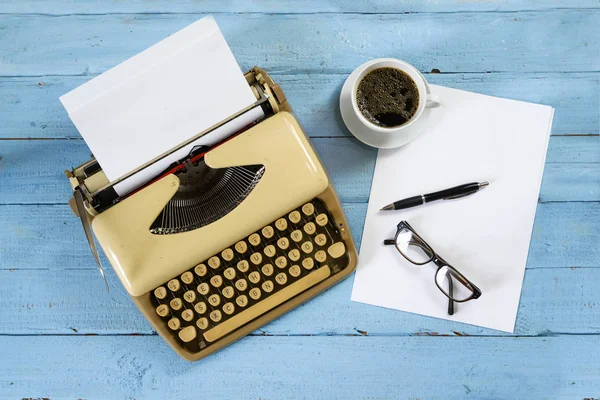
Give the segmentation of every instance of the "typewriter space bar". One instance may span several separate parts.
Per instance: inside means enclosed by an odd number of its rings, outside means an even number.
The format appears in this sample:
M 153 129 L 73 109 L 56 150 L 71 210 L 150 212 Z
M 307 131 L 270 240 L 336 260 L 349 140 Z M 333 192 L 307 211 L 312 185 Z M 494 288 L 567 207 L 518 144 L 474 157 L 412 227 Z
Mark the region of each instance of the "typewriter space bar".
M 213 342 L 228 334 L 248 322 L 256 318 L 272 309 L 327 278 L 330 274 L 330 267 L 326 265 L 313 272 L 279 291 L 260 302 L 256 304 L 202 334 L 208 342 Z

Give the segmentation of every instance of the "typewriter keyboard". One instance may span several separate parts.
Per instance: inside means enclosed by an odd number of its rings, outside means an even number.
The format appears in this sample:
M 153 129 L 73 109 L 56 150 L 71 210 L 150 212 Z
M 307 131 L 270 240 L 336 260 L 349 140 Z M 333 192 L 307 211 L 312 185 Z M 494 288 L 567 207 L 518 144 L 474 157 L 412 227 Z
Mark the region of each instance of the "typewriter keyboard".
M 338 229 L 320 200 L 314 199 L 236 243 L 154 290 L 151 298 L 157 314 L 186 349 L 196 352 L 234 331 L 240 327 L 338 272 L 348 265 L 348 257 Z

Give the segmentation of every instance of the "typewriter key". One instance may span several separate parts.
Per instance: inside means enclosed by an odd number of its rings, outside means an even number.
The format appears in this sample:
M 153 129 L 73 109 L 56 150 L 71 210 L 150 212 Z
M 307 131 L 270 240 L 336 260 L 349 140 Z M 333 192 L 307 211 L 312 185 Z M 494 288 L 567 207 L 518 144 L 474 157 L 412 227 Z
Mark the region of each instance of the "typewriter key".
M 260 244 L 261 240 L 259 235 L 255 233 L 248 237 L 248 241 L 254 246 L 258 246 Z
M 237 243 L 236 242 L 235 248 L 240 254 L 244 254 L 247 250 L 247 246 L 246 242 L 242 241 L 241 241 Z
M 327 240 L 325 235 L 321 233 L 316 236 L 314 240 L 317 245 L 322 246 L 323 246 L 326 244 Z
M 189 342 L 196 338 L 197 333 L 195 327 L 193 326 L 188 326 L 180 330 L 178 335 L 183 342 Z
M 178 318 L 174 317 L 168 321 L 168 325 L 171 330 L 176 330 L 180 328 L 180 321 Z
M 248 304 L 248 300 L 246 296 L 245 295 L 241 295 L 236 298 L 236 302 L 240 307 L 244 307 Z
M 287 281 L 287 275 L 283 272 L 276 275 L 275 279 L 280 285 L 284 285 Z
M 345 246 L 343 242 L 336 242 L 327 249 L 327 251 L 331 257 L 336 258 L 338 258 L 345 254 L 346 248 L 345 250 Z
M 328 218 L 326 214 L 320 214 L 316 217 L 316 221 L 319 226 L 325 226 L 328 222 Z
M 285 238 L 287 237 L 281 237 L 277 242 L 278 247 L 283 250 L 286 250 L 289 246 L 289 239 Z
M 302 206 L 302 210 L 305 215 L 309 216 L 313 214 L 314 212 L 314 207 L 312 203 L 306 203 L 306 204 Z
M 239 271 L 243 273 L 247 272 L 249 268 L 249 264 L 248 261 L 244 260 L 242 260 L 237 263 L 237 267 Z
M 218 322 L 222 319 L 222 315 L 220 311 L 221 310 L 215 310 L 210 313 L 210 317 L 214 322 Z
M 275 223 L 276 227 L 281 231 L 283 231 L 287 229 L 288 223 L 287 225 L 287 220 L 284 218 L 279 218 Z
M 269 225 L 267 226 L 265 226 L 261 231 L 264 237 L 268 239 L 274 236 L 274 232 L 273 228 Z
M 194 307 L 194 308 L 198 314 L 203 314 L 207 311 L 207 307 L 205 303 L 203 302 L 198 302 Z
M 274 270 L 272 264 L 265 264 L 261 269 L 262 273 L 266 276 L 270 276 L 273 274 Z
M 297 211 L 292 211 L 289 215 L 289 219 L 291 222 L 295 224 L 299 222 L 301 218 L 301 214 Z
M 179 290 L 180 288 L 180 283 L 177 279 L 173 279 L 169 281 L 167 285 L 171 291 L 175 292 Z
M 275 255 L 276 251 L 275 247 L 273 245 L 269 245 L 264 248 L 264 254 L 268 257 L 272 257 Z
M 207 328 L 208 326 L 208 319 L 204 317 L 203 317 L 199 319 L 198 319 L 196 323 L 199 329 L 203 330 Z
M 300 257 L 300 253 L 298 249 L 293 249 L 288 253 L 288 257 L 293 261 L 298 261 Z
M 279 256 L 275 261 L 276 265 L 280 268 L 285 268 L 287 265 L 287 259 L 283 256 Z
M 314 223 L 310 222 L 304 226 L 304 230 L 307 234 L 311 235 L 315 233 L 316 231 L 316 227 Z
M 220 304 L 221 300 L 219 295 L 218 294 L 214 294 L 210 296 L 208 300 L 211 305 L 213 306 L 217 306 Z
M 229 248 L 226 249 L 221 252 L 221 254 L 222 258 L 227 261 L 231 261 L 233 259 L 234 255 L 233 251 Z
M 216 256 L 212 256 L 208 261 L 209 266 L 214 269 L 220 268 L 219 267 L 221 263 L 220 258 Z
M 302 239 L 303 235 L 301 230 L 294 230 L 290 235 L 293 241 L 296 242 L 300 242 Z
M 188 272 L 184 272 L 181 276 L 181 280 L 186 284 L 190 284 L 193 282 L 194 278 L 193 274 L 191 272 L 187 271 Z
M 177 311 L 178 310 L 183 306 L 181 299 L 177 298 L 170 300 L 170 305 L 172 309 Z
M 320 262 L 322 263 L 326 260 L 327 256 L 325 252 L 326 251 L 320 250 L 315 253 L 315 259 Z
M 233 297 L 235 292 L 232 286 L 228 286 L 224 288 L 222 292 L 223 296 L 224 296 L 229 299 Z
M 193 319 L 194 315 L 193 311 L 190 309 L 185 309 L 181 314 L 181 315 L 184 320 L 189 322 L 190 321 Z
M 265 292 L 270 293 L 273 291 L 274 286 L 272 281 L 268 280 L 263 283 L 261 287 Z
M 227 268 L 223 273 L 223 274 L 227 279 L 232 280 L 235 278 L 236 274 L 236 272 L 234 268 L 230 267 L 231 268 Z
M 195 291 L 191 290 L 185 292 L 183 296 L 184 300 L 190 303 L 194 302 L 196 299 L 196 295 Z
M 159 299 L 163 299 L 165 298 L 167 294 L 167 291 L 163 286 L 156 288 L 154 292 L 156 298 Z
M 303 243 L 301 247 L 302 249 L 305 253 L 311 253 L 313 250 L 313 246 L 312 242 L 307 241 Z
M 244 279 L 239 279 L 235 284 L 236 288 L 240 291 L 243 291 L 247 289 L 247 281 Z
M 165 304 L 161 304 L 163 305 L 159 305 L 156 309 L 156 311 L 159 316 L 164 317 L 169 314 L 169 307 Z
M 210 279 L 210 283 L 215 287 L 218 288 L 223 285 L 223 280 L 221 276 L 219 275 L 215 275 Z
M 302 262 L 302 266 L 307 270 L 311 270 L 314 266 L 314 261 L 311 259 L 313 258 L 305 258 Z
M 252 288 L 249 293 L 251 298 L 255 300 L 258 300 L 261 296 L 261 292 L 259 288 Z
M 257 252 L 258 253 L 253 253 L 250 258 L 250 260 L 254 263 L 252 264 L 259 265 L 262 261 L 262 254 Z
M 208 284 L 205 282 L 198 285 L 197 290 L 201 295 L 205 295 L 208 294 L 210 289 Z
M 289 270 L 289 274 L 294 277 L 298 277 L 300 275 L 301 271 L 300 267 L 297 265 L 293 265 Z
M 235 308 L 233 304 L 234 303 L 228 302 L 223 306 L 223 310 L 226 314 L 230 315 L 234 312 Z
M 200 265 L 196 266 L 194 270 L 197 275 L 201 277 L 205 276 L 207 272 L 207 268 L 205 264 L 198 264 Z
M 250 282 L 255 284 L 259 282 L 260 280 L 260 275 L 257 271 L 253 271 L 255 272 L 250 273 L 248 277 L 248 278 L 250 281 Z

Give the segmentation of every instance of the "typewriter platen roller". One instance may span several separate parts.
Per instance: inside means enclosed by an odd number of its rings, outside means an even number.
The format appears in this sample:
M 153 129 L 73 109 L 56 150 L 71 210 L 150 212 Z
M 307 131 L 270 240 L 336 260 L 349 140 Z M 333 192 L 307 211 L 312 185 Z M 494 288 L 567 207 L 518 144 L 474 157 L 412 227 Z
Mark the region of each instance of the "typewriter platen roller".
M 70 205 L 85 224 L 89 223 L 110 263 L 129 294 L 159 334 L 183 357 L 189 360 L 197 360 L 243 336 L 314 296 L 348 275 L 356 267 L 357 255 L 344 214 L 328 177 L 316 153 L 294 117 L 282 91 L 263 70 L 255 68 L 244 75 L 258 98 L 255 105 L 263 108 L 265 118 L 213 147 L 198 149 L 144 186 L 125 196 L 119 197 L 110 188 L 120 180 L 109 183 L 95 159 L 67 173 L 75 193 Z M 243 110 L 222 123 L 237 117 L 247 110 Z

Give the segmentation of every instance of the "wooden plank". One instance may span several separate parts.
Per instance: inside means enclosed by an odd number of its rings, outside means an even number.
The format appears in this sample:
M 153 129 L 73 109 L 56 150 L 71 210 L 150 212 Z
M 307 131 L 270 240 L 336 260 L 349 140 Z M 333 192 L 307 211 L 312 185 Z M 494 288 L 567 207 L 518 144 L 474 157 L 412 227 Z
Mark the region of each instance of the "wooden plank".
M 72 193 L 63 172 L 88 160 L 91 154 L 84 142 L 80 140 L 0 140 L 0 204 L 47 204 L 66 203 Z M 600 201 L 600 182 L 597 175 L 600 161 L 600 137 L 577 136 L 569 137 L 553 136 L 550 140 L 547 158 L 540 196 L 540 201 Z M 376 150 L 360 143 L 356 139 L 344 138 L 313 138 L 313 143 L 330 174 L 333 182 L 343 202 L 368 202 L 376 155 Z
M 0 335 L 69 334 L 152 334 L 153 330 L 133 304 L 113 272 L 107 272 L 111 290 L 109 294 L 98 272 L 92 269 L 30 270 L 18 269 L 14 270 L 0 270 Z M 350 300 L 353 276 L 294 311 L 261 328 L 255 334 L 278 335 L 332 335 L 409 336 L 469 335 L 474 336 L 511 336 L 503 332 L 352 302 Z M 600 280 L 600 268 L 540 268 L 526 271 L 514 335 L 531 336 L 563 333 L 574 334 L 599 334 L 600 307 L 597 284 Z
M 276 13 L 290 14 L 297 13 L 383 13 L 446 12 L 487 11 L 515 11 L 548 10 L 567 8 L 599 8 L 598 2 L 591 0 L 578 0 L 574 1 L 558 0 L 540 2 L 524 0 L 484 1 L 485 2 L 469 1 L 451 2 L 440 0 L 430 0 L 426 2 L 415 0 L 390 1 L 382 0 L 367 0 L 349 2 L 342 0 L 310 0 L 299 2 L 288 0 L 273 2 L 265 0 L 255 0 L 251 2 L 240 0 L 224 2 L 217 0 L 210 0 L 199 2 L 191 0 L 157 0 L 153 1 L 139 0 L 124 2 L 96 2 L 92 0 L 74 2 L 66 0 L 29 0 L 9 2 L 3 5 L 1 13 L 20 13 L 57 15 L 76 14 L 135 13 Z
M 600 101 L 597 94 L 600 90 L 600 73 L 541 73 L 527 74 L 499 73 L 485 74 L 476 73 L 472 74 L 428 74 L 427 78 L 431 83 L 495 96 L 550 105 L 556 108 L 552 134 L 600 134 Z M 37 78 L 0 78 L 0 120 L 4 121 L 0 127 L 0 138 L 74 138 L 80 136 L 57 98 L 92 78 L 91 76 L 46 76 Z M 281 75 L 277 74 L 273 77 L 282 87 L 308 134 L 313 137 L 350 135 L 339 115 L 339 93 L 347 75 L 327 75 L 315 74 Z
M 0 205 L 0 219 L 2 226 L 0 230 L 0 269 L 33 269 L 96 268 L 79 221 L 67 205 Z M 600 211 L 600 202 L 559 202 L 557 203 L 542 203 L 538 205 L 528 260 L 527 268 L 597 267 L 600 256 Z M 356 243 L 360 244 L 366 210 L 366 204 L 344 203 L 344 208 Z M 106 266 L 106 259 L 102 258 Z
M 600 70 L 600 60 L 597 56 L 600 45 L 599 24 L 600 10 L 557 10 L 545 12 L 430 14 L 319 14 L 315 15 L 237 14 L 222 14 L 215 17 L 239 63 L 245 69 L 257 64 L 272 72 L 322 72 L 348 73 L 360 64 L 370 59 L 383 56 L 405 59 L 424 72 L 436 68 L 445 72 L 587 72 Z M 137 53 L 198 19 L 201 15 L 144 14 L 138 15 L 61 16 L 57 17 L 39 16 L 22 17 L 7 15 L 0 16 L 0 46 L 3 50 L 0 76 L 78 75 L 99 73 Z
M 190 363 L 177 358 L 158 337 L 1 337 L 0 342 L 4 362 L 0 364 L 0 388 L 5 396 L 10 399 L 34 396 L 55 399 L 187 398 L 191 396 L 197 398 L 293 399 L 298 398 L 323 399 L 440 399 L 455 400 L 467 398 L 524 399 L 597 398 L 600 385 L 599 336 L 532 338 L 459 338 L 319 337 L 254 337 L 245 339 L 197 363 Z

